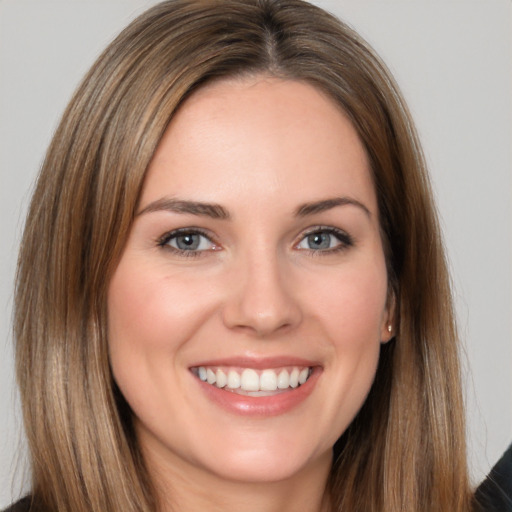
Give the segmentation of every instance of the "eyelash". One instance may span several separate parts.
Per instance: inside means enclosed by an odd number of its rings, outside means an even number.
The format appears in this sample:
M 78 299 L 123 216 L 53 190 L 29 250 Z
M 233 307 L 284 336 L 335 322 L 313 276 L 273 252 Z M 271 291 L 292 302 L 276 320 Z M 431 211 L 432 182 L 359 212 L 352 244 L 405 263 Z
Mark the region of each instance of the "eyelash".
M 301 234 L 299 241 L 294 246 L 295 248 L 308 237 L 317 234 L 327 234 L 335 237 L 339 244 L 331 248 L 315 250 L 316 249 L 301 249 L 315 256 L 323 256 L 330 255 L 344 251 L 354 245 L 354 239 L 347 233 L 337 228 L 325 226 L 319 226 Z M 157 246 L 181 256 L 188 257 L 200 257 L 205 252 L 209 252 L 209 250 L 193 250 L 180 249 L 169 245 L 171 241 L 176 239 L 181 236 L 196 235 L 206 238 L 213 247 L 211 250 L 219 250 L 217 245 L 208 233 L 198 228 L 181 228 L 166 233 L 157 239 Z
M 314 256 L 325 256 L 335 254 L 346 250 L 354 245 L 354 239 L 346 232 L 337 228 L 326 226 L 319 226 L 302 234 L 299 242 L 295 245 L 296 247 L 309 236 L 319 234 L 323 234 L 332 235 L 340 243 L 334 247 L 330 248 L 317 250 L 311 249 L 304 249 Z
M 176 239 L 181 236 L 194 235 L 198 235 L 207 239 L 210 244 L 215 248 L 217 247 L 217 245 L 208 233 L 198 228 L 181 228 L 166 233 L 157 239 L 157 245 L 163 249 L 170 251 L 180 256 L 189 257 L 200 257 L 203 253 L 209 251 L 201 250 L 189 250 L 181 249 L 169 245 L 171 241 Z M 212 249 L 213 250 L 219 250 L 217 249 Z

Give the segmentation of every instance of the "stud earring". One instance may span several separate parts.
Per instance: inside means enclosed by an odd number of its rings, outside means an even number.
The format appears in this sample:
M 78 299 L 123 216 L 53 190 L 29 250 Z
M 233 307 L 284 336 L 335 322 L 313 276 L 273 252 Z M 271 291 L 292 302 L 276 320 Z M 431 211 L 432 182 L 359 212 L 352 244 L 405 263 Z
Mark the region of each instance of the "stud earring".
M 392 331 L 392 326 L 390 323 L 387 328 L 389 333 L 393 332 Z

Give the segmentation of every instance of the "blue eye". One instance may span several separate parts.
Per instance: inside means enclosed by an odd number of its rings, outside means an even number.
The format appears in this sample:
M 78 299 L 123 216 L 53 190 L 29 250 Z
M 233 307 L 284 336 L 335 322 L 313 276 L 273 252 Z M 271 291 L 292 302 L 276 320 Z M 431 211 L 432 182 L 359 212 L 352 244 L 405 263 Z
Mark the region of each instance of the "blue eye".
M 329 252 L 346 248 L 353 245 L 351 237 L 347 234 L 340 230 L 332 228 L 321 228 L 306 234 L 301 240 L 297 246 L 298 249 L 305 249 L 311 251 Z
M 162 247 L 171 249 L 181 253 L 192 253 L 212 250 L 216 250 L 216 245 L 204 234 L 196 230 L 190 230 L 177 230 L 166 234 L 158 241 L 158 245 Z

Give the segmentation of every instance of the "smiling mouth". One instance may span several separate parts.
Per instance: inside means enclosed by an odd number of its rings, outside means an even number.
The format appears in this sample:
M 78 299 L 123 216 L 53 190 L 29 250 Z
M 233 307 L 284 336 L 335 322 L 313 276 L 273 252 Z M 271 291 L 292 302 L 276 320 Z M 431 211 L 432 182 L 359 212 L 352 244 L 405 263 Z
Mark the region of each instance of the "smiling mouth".
M 192 373 L 202 381 L 218 388 L 238 394 L 257 397 L 258 396 L 268 396 L 292 390 L 306 383 L 312 373 L 312 367 L 288 367 L 258 370 L 250 368 L 207 367 L 202 366 L 191 368 Z

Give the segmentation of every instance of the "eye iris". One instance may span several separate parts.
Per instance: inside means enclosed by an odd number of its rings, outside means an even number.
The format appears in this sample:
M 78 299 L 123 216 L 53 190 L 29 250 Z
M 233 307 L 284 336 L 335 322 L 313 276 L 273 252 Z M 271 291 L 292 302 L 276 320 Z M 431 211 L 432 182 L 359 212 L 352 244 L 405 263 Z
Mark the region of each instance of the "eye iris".
M 330 235 L 327 233 L 314 233 L 307 236 L 308 246 L 312 249 L 328 249 L 330 246 Z
M 198 248 L 200 243 L 200 236 L 196 234 L 184 234 L 176 237 L 176 245 L 179 249 L 184 250 L 194 250 Z

